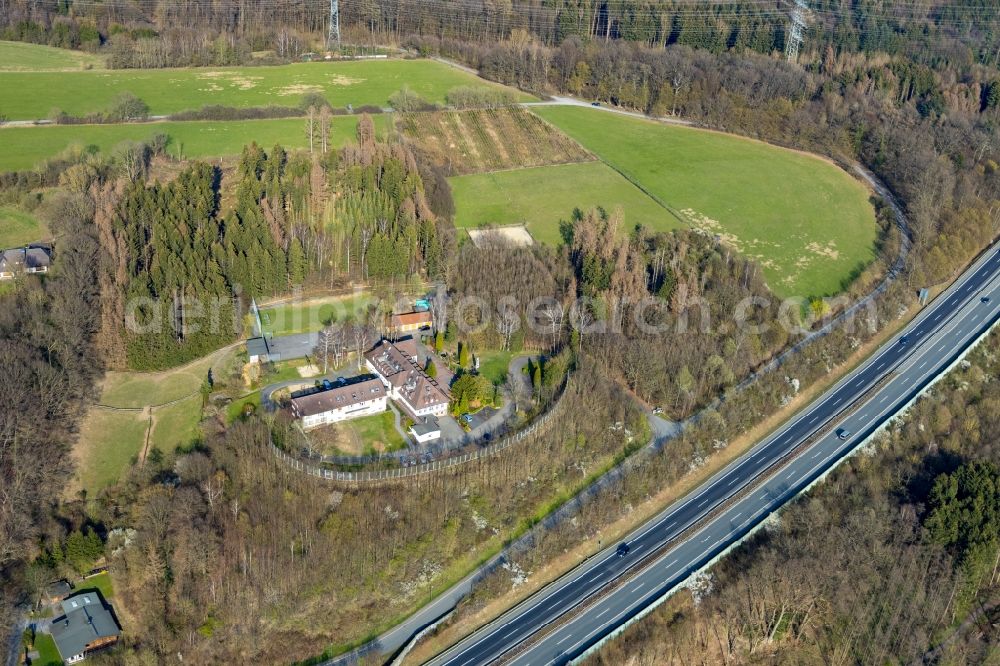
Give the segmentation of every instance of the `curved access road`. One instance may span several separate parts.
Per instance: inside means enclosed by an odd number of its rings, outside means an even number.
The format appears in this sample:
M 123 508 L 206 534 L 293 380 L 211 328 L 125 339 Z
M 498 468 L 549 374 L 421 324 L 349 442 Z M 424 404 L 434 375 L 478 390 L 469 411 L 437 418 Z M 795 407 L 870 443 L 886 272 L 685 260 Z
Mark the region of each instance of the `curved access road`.
M 709 564 L 756 527 L 774 511 L 824 475 L 941 376 L 1000 319 L 1000 244 L 992 246 L 948 289 L 875 354 L 787 423 L 693 492 L 630 534 L 626 540 L 631 550 L 619 558 L 611 546 L 432 660 L 435 666 L 468 666 L 501 662 L 523 665 L 564 664 L 572 661 L 678 588 L 691 574 Z

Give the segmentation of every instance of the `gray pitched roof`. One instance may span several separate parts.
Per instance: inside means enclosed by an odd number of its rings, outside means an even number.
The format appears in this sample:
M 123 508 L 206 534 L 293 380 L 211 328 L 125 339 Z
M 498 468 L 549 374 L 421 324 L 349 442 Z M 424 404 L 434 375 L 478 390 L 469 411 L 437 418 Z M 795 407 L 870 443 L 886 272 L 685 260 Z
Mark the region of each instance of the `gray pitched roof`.
M 0 252 L 0 272 L 9 272 L 21 268 L 32 271 L 47 269 L 52 262 L 48 248 L 41 246 L 27 246 L 27 247 L 8 249 Z
M 247 351 L 249 356 L 266 356 L 268 353 L 268 347 L 265 338 L 261 337 L 247 339 L 246 343 Z
M 293 408 L 296 415 L 301 417 L 324 413 L 329 411 L 345 409 L 357 404 L 386 396 L 385 387 L 379 379 L 369 375 L 368 377 L 351 384 L 337 386 L 333 388 L 304 394 L 295 394 L 292 400 Z
M 120 630 L 113 616 L 97 592 L 91 591 L 72 596 L 60 602 L 65 616 L 53 620 L 51 627 L 52 636 L 60 653 L 64 660 L 84 652 L 87 645 L 100 638 L 120 635 Z
M 440 426 L 437 418 L 430 416 L 421 421 L 414 423 L 410 429 L 418 436 L 423 436 L 435 432 L 440 432 Z

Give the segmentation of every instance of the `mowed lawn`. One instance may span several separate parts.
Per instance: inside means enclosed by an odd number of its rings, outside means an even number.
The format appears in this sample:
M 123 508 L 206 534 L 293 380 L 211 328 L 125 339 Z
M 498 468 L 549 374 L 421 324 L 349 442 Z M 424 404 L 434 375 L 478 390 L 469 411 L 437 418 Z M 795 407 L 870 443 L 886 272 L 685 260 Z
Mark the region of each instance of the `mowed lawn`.
M 470 85 L 500 87 L 463 71 L 432 60 L 382 60 L 305 63 L 278 66 L 62 72 L 0 72 L 0 90 L 4 90 L 2 112 L 11 120 L 47 118 L 54 107 L 77 117 L 107 109 L 119 94 L 128 91 L 148 103 L 151 115 L 164 115 L 211 105 L 246 107 L 274 105 L 297 106 L 305 93 L 322 93 L 334 107 L 370 105 L 386 106 L 391 95 L 405 86 L 430 102 L 443 102 L 447 91 L 457 86 Z M 530 95 L 517 94 L 524 102 L 533 99 Z
M 557 246 L 561 241 L 559 222 L 571 219 L 575 208 L 585 211 L 599 206 L 611 212 L 620 207 L 624 215 L 624 231 L 639 224 L 655 230 L 669 230 L 680 225 L 675 217 L 614 170 L 602 162 L 575 163 L 453 177 L 449 178 L 456 209 L 455 225 L 460 228 L 474 228 L 482 226 L 524 223 L 536 241 Z
M 263 332 L 278 336 L 318 331 L 332 322 L 342 322 L 364 320 L 367 308 L 371 300 L 365 293 L 342 297 L 333 297 L 323 300 L 310 300 L 306 302 L 260 308 L 261 321 Z
M 540 107 L 535 111 L 669 205 L 681 211 L 695 225 L 720 236 L 745 255 L 756 259 L 762 266 L 770 288 L 780 296 L 823 296 L 840 292 L 855 271 L 873 261 L 877 229 L 867 188 L 841 169 L 819 158 L 739 137 L 681 127 L 580 107 Z
M 103 69 L 106 65 L 103 57 L 90 53 L 21 42 L 0 40 L 0 72 L 77 71 L 87 69 Z
M 147 140 L 157 134 L 166 134 L 169 138 L 167 149 L 170 155 L 191 158 L 218 157 L 239 154 L 244 145 L 254 141 L 268 149 L 278 142 L 288 148 L 306 148 L 308 144 L 302 118 L 237 121 L 200 121 L 135 123 L 112 125 L 73 125 L 0 128 L 0 171 L 9 171 L 31 169 L 42 160 L 53 157 L 73 145 L 84 147 L 94 146 L 101 152 L 107 151 L 124 141 L 136 141 Z M 333 146 L 341 146 L 355 139 L 358 116 L 337 116 L 332 119 L 330 140 Z M 381 131 L 388 125 L 385 115 L 373 115 L 377 131 Z
M 0 249 L 14 247 L 42 240 L 49 235 L 48 229 L 32 215 L 16 208 L 5 206 L 0 206 Z
M 344 423 L 348 427 L 352 428 L 362 443 L 365 456 L 377 452 L 388 452 L 398 450 L 404 447 L 406 443 L 399 431 L 395 429 L 394 416 L 392 410 L 387 410 L 382 413 L 353 419 Z

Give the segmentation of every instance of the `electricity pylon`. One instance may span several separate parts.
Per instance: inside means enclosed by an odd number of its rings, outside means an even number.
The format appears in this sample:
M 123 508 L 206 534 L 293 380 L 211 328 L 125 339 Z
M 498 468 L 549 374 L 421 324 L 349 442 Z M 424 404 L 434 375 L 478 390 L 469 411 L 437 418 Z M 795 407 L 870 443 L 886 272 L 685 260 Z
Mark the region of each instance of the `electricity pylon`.
M 798 58 L 800 46 L 803 41 L 803 34 L 806 26 L 805 19 L 805 15 L 809 8 L 805 0 L 794 0 L 794 5 L 790 17 L 790 23 L 786 40 L 785 50 L 786 58 L 789 62 L 796 62 Z
M 341 43 L 339 12 L 339 4 L 338 0 L 330 0 L 330 10 L 328 34 L 326 46 L 328 51 L 333 49 L 334 47 L 339 50 Z

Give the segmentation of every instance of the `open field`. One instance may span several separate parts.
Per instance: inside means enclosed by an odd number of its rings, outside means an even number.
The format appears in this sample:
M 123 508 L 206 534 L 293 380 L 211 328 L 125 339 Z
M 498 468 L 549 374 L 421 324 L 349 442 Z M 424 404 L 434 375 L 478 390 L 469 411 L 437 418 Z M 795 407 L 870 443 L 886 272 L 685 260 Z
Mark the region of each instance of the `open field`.
M 103 69 L 105 65 L 104 58 L 90 53 L 21 42 L 7 41 L 0 41 L 0 72 L 41 72 L 76 71 L 88 69 Z M 5 111 L 0 107 L 0 113 Z
M 305 93 L 321 93 L 336 107 L 369 105 L 386 106 L 391 95 L 406 85 L 416 94 L 431 102 L 443 102 L 449 89 L 462 85 L 499 86 L 433 60 L 387 60 L 304 63 L 279 66 L 97 71 L 64 73 L 58 72 L 0 72 L 0 90 L 5 91 L 2 112 L 11 120 L 47 118 L 54 107 L 75 117 L 106 110 L 121 92 L 130 92 L 146 102 L 152 115 L 165 115 L 208 105 L 247 107 L 272 105 L 297 106 Z M 529 95 L 518 93 L 518 98 L 525 102 L 534 99 Z
M 364 316 L 371 298 L 364 293 L 349 296 L 333 297 L 324 302 L 311 301 L 260 308 L 263 331 L 277 336 L 316 331 L 334 321 L 341 322 L 352 321 Z
M 85 416 L 74 452 L 78 470 L 70 492 L 83 488 L 92 496 L 121 477 L 135 458 L 141 457 L 149 428 L 150 445 L 167 454 L 179 446 L 187 447 L 199 436 L 198 425 L 202 416 L 200 388 L 211 368 L 216 382 L 223 381 L 232 374 L 236 361 L 237 349 L 224 349 L 182 367 L 155 373 L 131 372 L 108 372 L 103 381 L 99 403 L 105 407 L 92 407 Z
M 157 134 L 166 134 L 169 138 L 167 150 L 172 157 L 179 155 L 185 158 L 207 158 L 238 154 L 246 144 L 254 141 L 268 149 L 278 142 L 288 148 L 307 148 L 307 141 L 302 118 L 237 121 L 198 121 L 137 123 L 110 125 L 71 125 L 0 128 L 0 171 L 29 169 L 42 160 L 53 157 L 74 144 L 83 147 L 94 146 L 101 151 L 107 151 L 124 141 L 146 140 Z M 333 146 L 342 146 L 355 138 L 358 116 L 337 116 L 332 119 L 330 140 Z M 387 118 L 376 114 L 373 118 L 377 130 L 381 131 L 386 126 Z
M 171 452 L 178 447 L 186 449 L 201 438 L 198 425 L 201 420 L 202 410 L 202 396 L 198 394 L 167 406 L 153 409 L 153 423 L 150 435 L 150 448 L 156 448 L 165 453 Z
M 144 411 L 115 411 L 96 408 L 91 408 L 82 422 L 80 435 L 74 450 L 76 461 L 76 477 L 72 485 L 74 490 L 85 488 L 90 496 L 94 496 L 103 488 L 116 482 L 125 472 L 133 460 L 142 454 L 148 425 L 148 414 Z
M 0 249 L 13 247 L 45 239 L 48 235 L 48 229 L 32 215 L 13 207 L 0 206 Z
M 638 224 L 657 230 L 669 230 L 678 226 L 679 222 L 657 203 L 611 168 L 601 162 L 586 162 L 453 177 L 449 179 L 454 196 L 456 212 L 455 225 L 460 228 L 473 228 L 485 225 L 525 224 L 535 241 L 555 245 L 561 242 L 559 221 L 571 219 L 574 209 L 586 210 L 599 206 L 611 211 L 620 206 L 623 211 L 627 230 Z
M 185 366 L 159 372 L 121 372 L 111 371 L 106 374 L 102 387 L 100 403 L 108 406 L 122 408 L 138 408 L 153 405 L 159 405 L 186 397 L 197 392 L 206 379 L 210 368 L 217 380 L 226 376 L 226 371 L 234 362 L 236 349 L 226 349 L 211 354 Z
M 820 158 L 747 139 L 719 133 L 680 127 L 579 107 L 540 107 L 535 111 L 670 206 L 681 211 L 696 226 L 716 234 L 746 256 L 756 259 L 762 266 L 770 288 L 780 296 L 822 296 L 840 292 L 855 272 L 873 259 L 877 230 L 867 188 L 848 174 Z
M 522 107 L 407 114 L 399 123 L 407 137 L 419 144 L 432 160 L 447 167 L 448 173 L 457 174 L 479 173 L 496 170 L 586 161 L 595 159 L 576 142 Z

